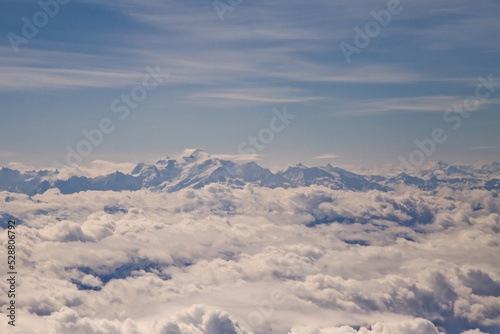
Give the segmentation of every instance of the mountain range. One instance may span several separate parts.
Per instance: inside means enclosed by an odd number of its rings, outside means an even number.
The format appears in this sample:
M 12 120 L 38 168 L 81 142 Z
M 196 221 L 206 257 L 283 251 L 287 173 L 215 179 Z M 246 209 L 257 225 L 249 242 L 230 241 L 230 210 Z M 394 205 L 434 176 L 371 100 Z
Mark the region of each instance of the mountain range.
M 213 157 L 201 150 L 188 150 L 186 155 L 177 160 L 166 157 L 154 163 L 139 162 L 128 174 L 119 171 L 109 174 L 95 177 L 75 176 L 64 179 L 57 170 L 53 171 L 44 170 L 23 172 L 7 168 L 0 169 L 0 190 L 31 195 L 39 194 L 53 188 L 58 188 L 62 194 L 69 194 L 88 190 L 103 191 L 115 191 L 147 189 L 154 191 L 174 192 L 186 188 L 198 189 L 215 182 L 222 183 L 232 187 L 242 187 L 246 184 L 272 188 L 280 187 L 291 188 L 314 185 L 320 185 L 338 190 L 361 191 L 375 190 L 388 191 L 403 187 L 411 187 L 431 191 L 443 186 L 455 189 L 500 189 L 500 163 L 496 162 L 472 165 L 451 165 L 441 162 L 435 163 L 429 168 L 410 174 L 403 172 L 382 175 L 370 174 L 364 175 L 351 172 L 328 164 L 322 167 L 309 167 L 299 164 L 274 173 L 254 162 L 240 163 Z

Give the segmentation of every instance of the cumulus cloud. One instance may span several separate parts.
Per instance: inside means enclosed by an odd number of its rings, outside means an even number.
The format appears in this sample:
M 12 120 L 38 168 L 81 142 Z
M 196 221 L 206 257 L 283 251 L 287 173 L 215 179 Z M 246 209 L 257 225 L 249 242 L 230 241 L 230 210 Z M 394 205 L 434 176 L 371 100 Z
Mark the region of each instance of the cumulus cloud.
M 195 333 L 212 334 L 217 334 L 221 333 L 228 334 L 248 334 L 248 332 L 241 329 L 239 325 L 227 313 L 208 309 L 202 305 L 195 305 L 190 309 L 178 315 L 172 320 L 163 325 L 158 332 L 160 334 L 191 334 Z
M 171 193 L 144 190 L 116 192 L 90 191 L 64 195 L 55 189 L 33 196 L 0 192 L 1 213 L 19 219 L 17 256 L 22 267 L 22 278 L 19 282 L 19 331 L 33 333 L 256 333 L 304 334 L 345 333 L 446 333 L 455 322 L 470 334 L 497 330 L 500 325 L 500 277 L 498 257 L 484 254 L 498 254 L 500 226 L 500 199 L 494 192 L 483 190 L 452 191 L 445 188 L 430 192 L 416 190 L 412 192 L 358 192 L 335 190 L 320 186 L 270 189 L 247 185 L 237 190 L 220 184 L 212 184 L 201 189 L 185 189 Z M 7 304 L 7 282 L 0 281 L 0 308 Z M 6 240 L 0 240 L 0 247 L 6 247 Z M 8 330 L 3 322 L 0 330 Z
M 344 326 L 336 328 L 330 328 L 316 329 L 305 327 L 294 328 L 289 334 L 439 334 L 438 329 L 428 320 L 416 318 L 416 319 L 393 323 L 376 323 L 370 330 L 363 326 L 361 329 L 357 330 L 349 326 Z

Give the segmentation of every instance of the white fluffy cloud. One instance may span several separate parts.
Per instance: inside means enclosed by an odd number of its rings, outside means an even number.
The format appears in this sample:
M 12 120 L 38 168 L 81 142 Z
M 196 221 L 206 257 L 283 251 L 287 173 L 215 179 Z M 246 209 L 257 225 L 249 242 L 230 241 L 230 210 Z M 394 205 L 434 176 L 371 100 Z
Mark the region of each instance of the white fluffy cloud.
M 376 323 L 371 330 L 364 327 L 358 330 L 348 326 L 333 328 L 316 329 L 304 327 L 295 328 L 288 334 L 398 334 L 402 333 L 411 334 L 439 334 L 438 329 L 428 320 L 418 318 L 410 320 L 392 323 Z
M 18 333 L 189 333 L 230 334 L 255 333 L 308 334 L 353 333 L 364 334 L 443 333 L 454 323 L 462 324 L 464 333 L 470 334 L 500 327 L 500 259 L 498 255 L 500 224 L 500 200 L 495 193 L 481 190 L 398 193 L 336 191 L 318 186 L 293 189 L 271 189 L 247 186 L 240 190 L 214 184 L 198 190 L 186 189 L 173 193 L 156 193 L 145 190 L 130 192 L 103 192 L 91 191 L 65 195 L 54 189 L 32 197 L 20 194 L 0 193 L 1 211 L 19 219 L 17 256 L 19 262 Z M 5 308 L 7 282 L 0 281 L 0 306 Z M 0 330 L 8 330 L 4 321 Z M 7 246 L 2 238 L 1 247 Z

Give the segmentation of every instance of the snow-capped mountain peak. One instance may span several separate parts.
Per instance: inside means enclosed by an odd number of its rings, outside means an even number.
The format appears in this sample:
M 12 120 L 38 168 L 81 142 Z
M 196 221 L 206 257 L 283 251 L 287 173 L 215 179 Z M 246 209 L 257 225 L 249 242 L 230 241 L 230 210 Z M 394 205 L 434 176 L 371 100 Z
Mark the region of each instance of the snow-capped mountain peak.
M 183 151 L 182 155 L 182 159 L 188 164 L 198 163 L 201 161 L 207 160 L 211 158 L 210 154 L 202 150 L 198 149 L 187 149 Z
M 441 186 L 457 189 L 469 188 L 476 189 L 500 189 L 500 163 L 485 163 L 473 165 L 451 165 L 441 162 L 435 163 L 420 172 L 410 175 L 403 173 L 387 177 L 357 174 L 329 164 L 322 167 L 308 167 L 301 163 L 291 166 L 284 170 L 274 173 L 254 162 L 238 163 L 213 157 L 205 151 L 194 149 L 187 149 L 177 160 L 166 157 L 160 159 L 155 163 L 139 162 L 130 173 L 116 172 L 95 177 L 75 176 L 65 180 L 57 173 L 45 171 L 36 171 L 22 172 L 6 168 L 0 169 L 0 191 L 4 190 L 32 195 L 44 192 L 52 188 L 58 188 L 63 194 L 91 190 L 105 191 L 110 190 L 116 191 L 146 189 L 171 192 L 186 188 L 200 188 L 212 183 L 221 183 L 233 187 L 240 188 L 248 184 L 271 188 L 293 188 L 314 185 L 324 186 L 333 189 L 356 191 L 365 191 L 373 189 L 384 191 L 396 190 L 401 186 L 418 188 L 424 190 L 434 190 Z

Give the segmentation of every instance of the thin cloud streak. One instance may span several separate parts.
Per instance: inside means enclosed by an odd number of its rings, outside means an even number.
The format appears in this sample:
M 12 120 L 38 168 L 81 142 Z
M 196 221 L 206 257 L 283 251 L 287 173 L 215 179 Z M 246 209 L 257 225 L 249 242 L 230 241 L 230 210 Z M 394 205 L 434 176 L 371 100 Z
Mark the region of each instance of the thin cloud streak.
M 311 159 L 333 159 L 341 157 L 340 155 L 332 154 L 325 154 L 317 156 L 316 156 Z
M 437 112 L 442 113 L 450 111 L 458 103 L 463 103 L 464 97 L 462 96 L 418 96 L 420 97 L 398 98 L 392 98 L 377 100 L 371 100 L 362 102 L 352 101 L 344 101 L 344 110 L 334 114 L 336 115 L 360 115 L 374 113 L 403 112 Z M 478 110 L 487 105 L 493 105 L 500 104 L 500 99 L 491 99 L 487 100 L 482 100 L 478 101 Z
M 205 106 L 209 100 L 210 105 L 228 105 L 230 106 L 257 103 L 289 103 L 311 101 L 322 99 L 319 97 L 313 97 L 307 96 L 301 90 L 295 89 L 280 88 L 266 87 L 268 88 L 251 89 L 231 89 L 211 90 L 195 93 L 188 96 L 187 100 L 193 103 L 199 103 Z
M 222 159 L 223 160 L 244 161 L 258 161 L 263 160 L 260 158 L 265 156 L 261 154 L 216 154 L 214 155 L 210 155 L 214 158 Z

